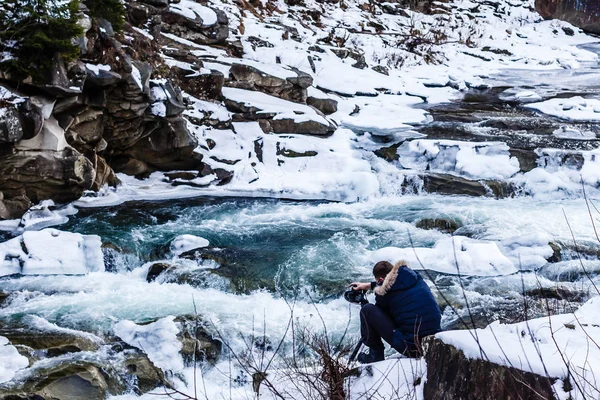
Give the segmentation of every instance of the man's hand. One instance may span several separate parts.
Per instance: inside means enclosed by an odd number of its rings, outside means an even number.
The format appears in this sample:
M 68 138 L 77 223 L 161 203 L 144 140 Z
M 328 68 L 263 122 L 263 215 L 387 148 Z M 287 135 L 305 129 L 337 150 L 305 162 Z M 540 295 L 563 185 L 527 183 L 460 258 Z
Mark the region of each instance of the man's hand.
M 364 291 L 370 290 L 372 284 L 368 283 L 354 282 L 348 285 L 354 289 L 352 290 L 366 290 Z

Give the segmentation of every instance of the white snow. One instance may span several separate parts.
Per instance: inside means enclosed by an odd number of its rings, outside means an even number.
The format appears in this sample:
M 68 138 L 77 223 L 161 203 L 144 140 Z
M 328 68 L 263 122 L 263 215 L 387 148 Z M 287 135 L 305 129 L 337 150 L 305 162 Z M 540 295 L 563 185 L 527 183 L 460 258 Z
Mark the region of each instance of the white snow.
M 519 172 L 519 163 L 517 159 L 509 155 L 509 147 L 503 142 L 465 142 L 446 140 L 437 140 L 420 139 L 402 143 L 397 152 L 400 156 L 399 162 L 403 167 L 423 171 L 427 170 L 431 171 L 455 174 L 477 179 L 506 179 Z
M 471 239 L 463 236 L 455 236 L 444 238 L 436 242 L 432 248 L 407 248 L 387 247 L 369 252 L 365 255 L 365 261 L 372 266 L 379 261 L 388 261 L 394 263 L 400 260 L 405 260 L 412 269 L 427 269 L 452 274 L 458 274 L 466 276 L 491 276 L 512 274 L 518 270 L 515 266 L 500 250 L 495 242 L 491 241 Z
M 6 337 L 0 336 L 0 384 L 10 381 L 14 376 L 17 371 L 28 367 L 29 363 L 27 358 L 19 354 L 16 348 L 10 344 Z
M 421 359 L 402 358 L 398 356 L 394 356 L 383 361 L 359 367 L 361 371 L 361 376 L 355 379 L 349 381 L 349 399 L 367 399 L 387 398 L 406 399 L 423 400 L 423 386 L 426 380 L 427 372 L 427 366 L 425 360 Z
M 600 100 L 594 99 L 587 99 L 579 96 L 568 98 L 557 98 L 548 100 L 543 102 L 529 104 L 525 106 L 527 107 L 535 109 L 545 114 L 557 117 L 562 119 L 576 121 L 600 121 Z
M 211 26 L 217 23 L 217 16 L 215 12 L 210 8 L 202 5 L 192 0 L 181 0 L 179 3 L 170 3 L 170 11 L 174 12 L 192 20 L 195 20 L 199 17 L 202 22 L 202 26 Z
M 169 316 L 145 325 L 140 325 L 128 320 L 119 321 L 114 327 L 115 334 L 128 344 L 144 351 L 155 366 L 165 371 L 181 372 L 184 367 L 182 358 L 179 352 L 183 346 L 177 338 L 179 329 L 174 321 L 175 317 Z
M 209 118 L 224 122 L 231 120 L 231 113 L 222 105 L 215 103 L 197 99 L 187 94 L 186 99 L 191 103 L 193 103 L 193 107 L 187 109 L 185 115 L 191 117 L 199 119 L 203 119 L 205 116 L 205 114 L 209 114 Z M 195 126 L 191 124 L 188 125 L 193 129 Z
M 411 108 L 412 105 L 423 103 L 423 100 L 417 97 L 404 95 L 380 95 L 376 97 L 369 97 L 357 98 L 344 102 L 337 113 L 334 114 L 330 117 L 338 121 L 342 125 L 352 129 L 371 132 L 393 133 L 399 131 L 403 131 L 412 128 L 412 125 L 424 124 L 430 122 L 431 118 L 426 111 L 418 109 Z M 359 106 L 359 112 L 350 116 L 355 106 Z M 347 108 L 349 105 L 352 109 Z
M 461 350 L 470 359 L 485 359 L 496 364 L 510 366 L 525 371 L 562 380 L 556 387 L 563 388 L 562 379 L 570 378 L 572 389 L 569 393 L 557 393 L 560 399 L 570 398 L 574 400 L 593 399 L 600 397 L 599 387 L 595 383 L 599 380 L 600 362 L 600 350 L 596 338 L 600 337 L 600 328 L 597 323 L 597 317 L 600 312 L 600 297 L 594 297 L 573 314 L 565 314 L 535 319 L 515 324 L 506 325 L 495 322 L 485 328 L 472 331 L 450 331 L 437 334 L 437 338 Z
M 27 231 L 20 236 L 0 244 L 0 276 L 15 274 L 31 275 L 64 274 L 86 274 L 91 271 L 104 271 L 104 264 L 100 237 L 93 235 L 83 235 L 75 233 L 65 232 L 54 229 L 45 229 L 41 231 Z
M 555 197 L 561 194 L 582 197 L 581 186 L 582 182 L 587 186 L 586 191 L 596 197 L 600 181 L 600 150 L 582 151 L 575 152 L 570 150 L 550 149 L 536 149 L 538 156 L 538 167 L 520 176 L 514 178 L 514 181 L 523 185 L 524 189 L 536 197 Z M 583 159 L 582 165 L 575 163 L 563 163 L 563 159 L 569 156 Z
M 131 74 L 135 82 L 140 89 L 143 90 L 144 88 L 143 89 L 141 74 L 138 68 L 133 65 L 132 66 L 132 70 Z
M 173 254 L 178 255 L 188 251 L 209 246 L 209 241 L 201 237 L 196 236 L 188 234 L 184 234 L 176 237 L 172 242 L 170 246 L 170 250 Z
M 542 99 L 540 95 L 535 92 L 531 91 L 523 91 L 515 94 L 515 98 L 522 101 L 538 101 Z
M 290 118 L 297 122 L 301 122 L 309 120 L 315 121 L 325 125 L 329 124 L 326 118 L 317 114 L 313 108 L 309 106 L 285 100 L 259 92 L 227 87 L 223 87 L 223 97 L 258 109 L 260 113 L 277 113 L 276 119 Z
M 102 64 L 94 64 L 86 63 L 85 65 L 87 70 L 91 72 L 96 75 L 100 75 L 100 71 L 110 71 L 111 69 L 112 68 L 108 65 Z

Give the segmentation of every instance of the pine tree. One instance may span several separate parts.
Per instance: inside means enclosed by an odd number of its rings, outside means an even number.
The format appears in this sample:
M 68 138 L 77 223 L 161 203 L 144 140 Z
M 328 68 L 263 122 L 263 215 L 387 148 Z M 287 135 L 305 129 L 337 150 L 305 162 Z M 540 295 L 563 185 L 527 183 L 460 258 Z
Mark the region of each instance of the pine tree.
M 36 82 L 42 82 L 52 65 L 54 57 L 61 56 L 66 62 L 74 59 L 79 53 L 79 49 L 72 39 L 82 34 L 82 28 L 77 24 L 78 0 L 3 0 L 0 10 L 0 70 L 8 72 L 13 79 L 24 79 L 30 76 Z
M 103 18 L 110 22 L 115 31 L 119 31 L 123 28 L 125 13 L 125 9 L 121 0 L 86 0 L 84 1 L 90 12 L 90 16 L 97 18 Z

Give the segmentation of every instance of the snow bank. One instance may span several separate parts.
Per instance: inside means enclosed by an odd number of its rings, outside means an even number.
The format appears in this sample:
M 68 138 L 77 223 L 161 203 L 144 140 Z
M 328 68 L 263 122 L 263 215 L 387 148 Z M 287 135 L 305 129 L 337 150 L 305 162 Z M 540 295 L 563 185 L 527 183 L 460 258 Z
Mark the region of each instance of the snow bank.
M 111 71 L 111 67 L 109 65 L 101 64 L 94 64 L 86 63 L 85 65 L 87 70 L 93 74 L 96 75 L 100 75 L 100 71 Z
M 256 122 L 233 123 L 234 130 L 219 130 L 217 135 L 209 128 L 202 127 L 195 132 L 200 144 L 209 138 L 217 144 L 210 152 L 201 146 L 196 150 L 206 156 L 202 159 L 214 169 L 221 168 L 231 171 L 235 174 L 229 184 L 221 186 L 193 187 L 179 184 L 174 186 L 158 171 L 145 180 L 140 180 L 121 174 L 117 174 L 123 184 L 117 188 L 104 188 L 94 197 L 83 197 L 74 204 L 79 207 L 94 207 L 119 204 L 131 200 L 151 200 L 192 197 L 201 195 L 263 197 L 281 198 L 302 200 L 317 199 L 351 202 L 380 195 L 379 179 L 372 171 L 370 163 L 362 157 L 362 153 L 353 147 L 354 133 L 346 129 L 339 129 L 329 138 L 300 135 L 279 135 L 265 134 Z M 233 165 L 209 158 L 212 157 L 235 161 Z M 254 151 L 258 145 L 262 151 L 261 157 Z M 203 184 L 210 184 L 211 175 L 201 179 L 207 179 Z
M 398 149 L 397 154 L 401 156 L 399 162 L 403 167 L 421 171 L 429 171 L 455 174 L 477 179 L 506 179 L 519 172 L 519 163 L 517 159 L 509 155 L 509 147 L 503 142 L 465 142 L 446 140 L 435 140 L 419 139 L 403 143 Z
M 199 248 L 207 247 L 209 244 L 208 240 L 194 235 L 184 234 L 176 237 L 173 241 L 170 246 L 170 250 L 174 255 L 179 255 L 187 251 L 193 250 Z
M 0 384 L 10 381 L 14 376 L 17 371 L 28 367 L 29 363 L 27 358 L 19 354 L 16 348 L 10 344 L 7 338 L 0 336 Z
M 115 334 L 128 344 L 144 351 L 155 366 L 165 371 L 172 371 L 177 372 L 182 371 L 184 367 L 183 360 L 179 352 L 182 346 L 177 337 L 179 329 L 174 321 L 175 317 L 169 316 L 147 325 L 140 325 L 128 320 L 123 320 L 114 325 L 114 330 Z
M 600 377 L 600 348 L 595 338 L 600 337 L 600 328 L 597 323 L 597 317 L 600 312 L 600 296 L 591 299 L 573 314 L 566 314 L 536 319 L 516 324 L 506 325 L 495 322 L 484 329 L 445 332 L 437 334 L 437 338 L 463 351 L 468 358 L 475 359 L 483 358 L 497 364 L 511 366 L 518 369 L 548 377 L 564 379 L 570 377 L 572 389 L 568 394 L 563 391 L 561 382 L 556 386 L 558 399 L 584 399 L 599 398 L 600 388 L 595 384 Z
M 62 274 L 72 275 L 104 270 L 104 264 L 100 237 L 95 235 L 83 235 L 75 233 L 65 232 L 54 229 L 46 229 L 41 231 L 29 231 L 18 237 L 0 244 L 0 276 L 15 274 L 31 275 Z
M 592 99 L 586 99 L 580 96 L 577 96 L 569 98 L 557 98 L 548 100 L 543 102 L 529 104 L 525 106 L 527 107 L 535 109 L 545 114 L 557 117 L 562 119 L 574 121 L 600 121 L 600 100 Z
M 439 240 L 432 248 L 407 248 L 387 247 L 374 251 L 367 255 L 367 262 L 373 264 L 379 261 L 388 261 L 394 263 L 399 260 L 406 260 L 409 266 L 414 269 L 427 269 L 450 274 L 459 274 L 469 276 L 490 276 L 511 274 L 518 270 L 515 266 L 500 250 L 495 242 L 471 239 L 460 235 Z
M 361 367 L 362 373 L 360 377 L 349 381 L 349 399 L 379 398 L 384 399 L 412 399 L 419 400 L 423 399 L 423 386 L 425 382 L 427 373 L 426 371 L 427 367 L 424 359 L 419 359 L 401 358 L 398 356 L 386 359 L 386 360 Z

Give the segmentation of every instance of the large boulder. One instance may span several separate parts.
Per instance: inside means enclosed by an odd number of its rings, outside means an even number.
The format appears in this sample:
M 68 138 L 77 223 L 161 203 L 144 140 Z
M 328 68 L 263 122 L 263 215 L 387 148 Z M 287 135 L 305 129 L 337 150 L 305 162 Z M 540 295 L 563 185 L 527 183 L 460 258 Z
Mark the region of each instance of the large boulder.
M 98 400 L 102 400 L 106 399 L 110 391 L 105 375 L 101 369 L 94 365 L 89 363 L 74 363 L 66 361 L 40 369 L 40 379 L 32 377 L 19 386 L 14 386 L 5 391 L 4 396 L 0 398 L 8 400 L 19 399 L 47 399 L 74 400 L 79 399 Z
M 78 199 L 82 195 L 83 191 L 91 188 L 95 177 L 93 165 L 88 159 L 70 147 L 58 151 L 42 150 L 29 150 L 13 151 L 3 156 L 0 165 L 0 189 L 4 194 L 4 200 L 26 195 L 29 200 L 36 202 L 46 199 L 53 199 L 59 202 L 68 202 Z
M 320 112 L 314 108 L 306 105 L 293 102 L 262 93 L 230 87 L 224 87 L 223 92 L 225 99 L 224 103 L 228 110 L 233 112 L 232 121 L 237 122 L 258 121 L 261 128 L 265 133 L 275 133 L 302 134 L 322 136 L 330 136 L 337 128 L 336 124 L 327 118 Z
M 471 180 L 455 175 L 440 173 L 424 173 L 418 177 L 422 180 L 422 190 L 429 193 L 436 193 L 450 195 L 483 196 L 489 196 L 497 198 L 505 198 L 514 195 L 515 190 L 509 183 L 498 180 Z M 413 181 L 407 180 L 404 184 L 404 189 L 409 191 L 414 190 Z
M 187 122 L 180 117 L 157 119 L 153 126 L 146 127 L 151 133 L 123 152 L 128 156 L 145 163 L 159 170 L 186 169 L 194 169 L 198 170 L 202 169 L 202 156 L 194 151 L 198 144 L 196 138 L 191 134 L 187 128 Z
M 0 336 L 6 337 L 13 345 L 17 345 L 29 348 L 48 357 L 54 357 L 68 353 L 75 353 L 83 351 L 95 351 L 99 349 L 103 341 L 98 337 L 89 333 L 73 330 L 66 330 L 48 322 L 39 317 L 29 316 L 20 321 L 0 325 Z
M 463 400 L 472 399 L 485 400 L 508 399 L 518 398 L 522 400 L 547 399 L 556 399 L 553 386 L 557 379 L 549 378 L 514 368 L 493 363 L 487 360 L 468 357 L 459 349 L 436 338 L 430 337 L 425 340 L 425 359 L 427 363 L 427 378 L 423 390 L 423 399 L 428 400 Z
M 592 33 L 600 34 L 600 3 L 596 0 L 580 0 L 576 1 L 566 0 L 536 0 L 535 5 L 536 9 L 544 19 L 561 19 Z
M 222 348 L 222 342 L 212 337 L 205 327 L 206 323 L 199 316 L 190 315 L 177 317 L 174 321 L 178 323 L 180 329 L 177 337 L 182 344 L 181 353 L 185 365 L 194 367 L 194 362 L 198 363 L 205 361 L 215 362 L 221 354 Z
M 208 73 L 201 73 L 179 68 L 172 68 L 176 75 L 177 82 L 182 89 L 187 93 L 201 100 L 220 100 L 222 97 L 222 90 L 225 80 L 224 74 L 221 72 L 216 70 L 212 70 Z

